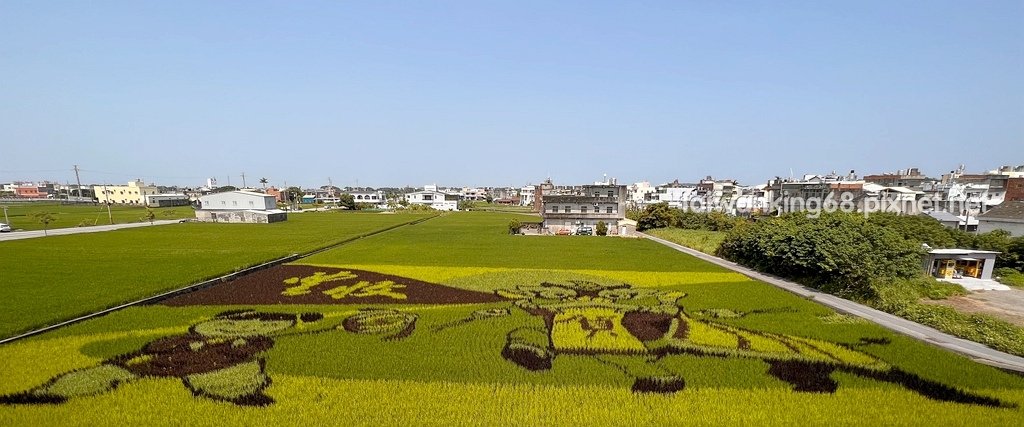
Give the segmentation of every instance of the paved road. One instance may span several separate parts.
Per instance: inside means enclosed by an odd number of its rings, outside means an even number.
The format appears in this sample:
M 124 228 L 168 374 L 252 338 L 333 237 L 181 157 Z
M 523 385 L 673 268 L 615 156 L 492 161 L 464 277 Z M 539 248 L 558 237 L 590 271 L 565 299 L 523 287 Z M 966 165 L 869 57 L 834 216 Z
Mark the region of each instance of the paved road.
M 637 232 L 638 235 L 709 262 L 745 275 L 751 278 L 768 283 L 793 293 L 810 299 L 844 313 L 857 316 L 869 320 L 889 329 L 939 347 L 962 354 L 977 362 L 996 367 L 1020 372 L 1024 372 L 1024 358 L 995 350 L 975 342 L 962 339 L 923 325 L 832 295 L 823 293 L 796 283 L 761 273 L 729 261 L 716 257 L 652 236 Z
M 137 223 L 106 225 L 82 227 L 52 229 L 47 231 L 47 235 L 52 236 L 86 233 L 102 232 L 128 228 L 146 227 L 151 226 L 147 221 L 143 223 Z M 16 240 L 33 238 L 44 237 L 44 230 L 34 230 L 32 231 L 21 231 L 0 233 L 0 241 Z M 154 221 L 152 225 L 157 225 L 174 224 L 180 221 L 179 220 L 160 220 Z

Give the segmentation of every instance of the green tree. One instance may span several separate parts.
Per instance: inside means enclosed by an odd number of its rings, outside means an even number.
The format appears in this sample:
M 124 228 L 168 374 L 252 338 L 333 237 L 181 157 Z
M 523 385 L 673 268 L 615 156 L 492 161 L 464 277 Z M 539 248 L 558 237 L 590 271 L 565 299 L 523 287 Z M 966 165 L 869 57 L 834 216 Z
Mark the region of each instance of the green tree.
M 301 198 L 304 193 L 302 189 L 298 187 L 293 186 L 289 187 L 285 190 L 286 198 L 290 201 L 294 203 L 301 202 Z
M 338 206 L 344 209 L 353 210 L 357 210 L 357 206 L 354 197 L 350 194 L 346 193 L 339 196 Z
M 604 221 L 600 221 L 596 224 L 595 231 L 598 236 L 606 236 L 608 231 L 608 226 Z
M 1007 246 L 1006 251 L 997 258 L 997 263 L 1001 264 L 1001 267 L 1011 268 L 1024 273 L 1024 236 L 1018 236 L 1018 237 L 1011 239 Z
M 514 235 L 515 234 L 519 234 L 522 226 L 520 221 L 517 219 L 513 219 L 509 222 L 508 227 L 509 233 Z
M 57 219 L 56 214 L 46 211 L 33 212 L 32 216 L 35 220 L 44 225 L 44 236 L 48 236 L 48 224 Z
M 146 209 L 146 213 L 144 214 L 143 219 L 148 220 L 150 223 L 152 225 L 156 215 L 151 209 L 147 207 Z
M 649 229 L 670 227 L 674 223 L 673 219 L 675 215 L 667 203 L 659 203 L 647 207 L 639 216 L 637 228 L 640 232 Z

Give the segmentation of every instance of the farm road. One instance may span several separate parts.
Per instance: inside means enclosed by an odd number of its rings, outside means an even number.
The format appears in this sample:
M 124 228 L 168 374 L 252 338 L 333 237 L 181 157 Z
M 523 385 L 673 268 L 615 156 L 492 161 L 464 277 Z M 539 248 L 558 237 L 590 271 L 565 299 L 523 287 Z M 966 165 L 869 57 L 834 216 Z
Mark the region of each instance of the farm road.
M 995 350 L 978 343 L 956 337 L 926 326 L 863 305 L 812 289 L 796 283 L 758 272 L 740 265 L 660 238 L 637 232 L 640 236 L 706 261 L 745 275 L 753 279 L 765 282 L 822 304 L 841 312 L 866 319 L 894 331 L 942 348 L 962 354 L 977 362 L 1004 369 L 1024 372 L 1024 358 Z
M 48 230 L 46 236 L 52 236 L 109 231 L 128 228 L 146 227 L 152 225 L 147 222 L 137 223 L 91 226 L 85 227 L 61 228 Z M 21 231 L 5 233 L 0 233 L 0 242 L 5 241 L 44 237 L 44 230 L 34 230 L 32 231 Z M 176 219 L 174 220 L 159 220 L 153 221 L 152 226 L 178 223 L 180 220 Z

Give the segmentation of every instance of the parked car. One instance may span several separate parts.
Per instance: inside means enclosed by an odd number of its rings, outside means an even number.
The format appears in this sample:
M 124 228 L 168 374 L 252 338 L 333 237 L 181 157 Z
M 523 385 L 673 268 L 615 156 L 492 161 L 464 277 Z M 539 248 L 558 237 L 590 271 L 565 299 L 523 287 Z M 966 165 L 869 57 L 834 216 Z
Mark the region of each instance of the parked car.
M 12 229 L 9 224 L 4 223 L 0 223 L 0 232 L 10 232 L 13 230 Z
M 582 226 L 584 227 L 579 227 L 576 232 L 576 235 L 593 235 L 593 228 L 589 226 Z

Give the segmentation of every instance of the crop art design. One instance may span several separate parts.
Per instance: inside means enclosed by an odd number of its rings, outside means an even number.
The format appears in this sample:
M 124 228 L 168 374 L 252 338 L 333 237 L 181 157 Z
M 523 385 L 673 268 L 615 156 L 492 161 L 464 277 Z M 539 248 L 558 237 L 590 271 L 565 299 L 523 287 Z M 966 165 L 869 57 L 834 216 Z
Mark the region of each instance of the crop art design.
M 918 376 L 870 354 L 889 343 L 886 338 L 864 337 L 858 341 L 843 343 L 742 327 L 797 308 L 785 307 L 745 310 L 709 307 L 686 312 L 686 293 L 666 287 L 637 287 L 610 279 L 606 282 L 570 279 L 561 273 L 546 280 L 537 274 L 503 282 L 491 281 L 485 292 L 359 269 L 287 264 L 161 302 L 167 306 L 247 305 L 191 324 L 187 333 L 155 339 L 133 351 L 107 358 L 97 365 L 58 375 L 32 388 L 0 397 L 0 404 L 54 404 L 105 393 L 139 378 L 175 378 L 198 399 L 211 399 L 241 406 L 267 406 L 274 402 L 271 381 L 275 369 L 288 376 L 321 376 L 341 379 L 450 380 L 445 372 L 467 364 L 474 365 L 450 381 L 557 381 L 575 369 L 616 385 L 625 381 L 633 392 L 671 394 L 687 389 L 687 375 L 695 365 L 742 365 L 761 380 L 777 379 L 797 393 L 835 393 L 841 385 L 832 375 L 838 372 L 899 386 L 936 401 L 1007 407 L 1013 404 Z M 276 304 L 298 306 L 317 303 L 315 312 L 283 313 L 251 306 Z M 273 348 L 271 370 L 264 362 Z M 708 357 L 733 361 L 712 363 Z M 316 349 L 315 354 L 295 349 Z
M 830 374 L 839 371 L 899 385 L 932 399 L 954 402 L 996 406 L 1003 405 L 998 400 L 970 393 L 905 372 L 853 347 L 814 339 L 744 329 L 715 321 L 719 317 L 735 318 L 759 313 L 740 313 L 729 310 L 709 310 L 700 318 L 688 316 L 680 304 L 685 295 L 681 292 L 634 288 L 627 284 L 609 286 L 585 281 L 570 281 L 566 283 L 543 283 L 538 286 L 520 286 L 497 290 L 496 294 L 513 300 L 516 307 L 543 319 L 544 327 L 520 327 L 508 333 L 502 356 L 510 362 L 532 371 L 550 370 L 559 355 L 581 355 L 593 357 L 633 378 L 632 390 L 636 392 L 672 393 L 685 388 L 684 373 L 672 371 L 657 363 L 660 358 L 675 354 L 727 358 L 736 357 L 761 359 L 769 365 L 768 374 L 791 385 L 796 392 L 834 393 L 839 386 Z M 622 355 L 631 355 L 642 363 L 623 363 Z M 888 344 L 865 338 L 859 346 Z
M 223 312 L 211 319 L 194 324 L 186 334 L 161 338 L 150 342 L 139 350 L 108 359 L 99 365 L 62 374 L 41 385 L 20 393 L 0 397 L 0 403 L 15 404 L 58 404 L 70 399 L 100 394 L 114 389 L 123 383 L 142 377 L 179 377 L 182 383 L 194 396 L 228 402 L 242 406 L 266 406 L 274 400 L 263 392 L 272 381 L 266 370 L 263 353 L 273 347 L 274 338 L 342 330 L 353 333 L 379 335 L 386 340 L 402 339 L 413 330 L 418 316 L 389 309 L 364 309 L 344 320 L 341 325 L 322 325 L 323 314 L 317 313 L 288 314 L 243 310 Z

